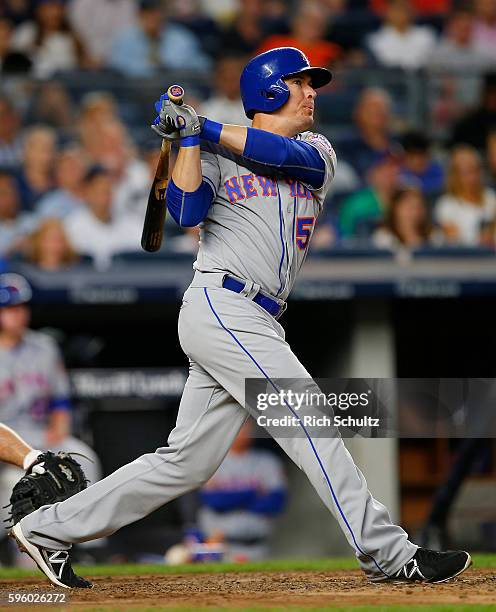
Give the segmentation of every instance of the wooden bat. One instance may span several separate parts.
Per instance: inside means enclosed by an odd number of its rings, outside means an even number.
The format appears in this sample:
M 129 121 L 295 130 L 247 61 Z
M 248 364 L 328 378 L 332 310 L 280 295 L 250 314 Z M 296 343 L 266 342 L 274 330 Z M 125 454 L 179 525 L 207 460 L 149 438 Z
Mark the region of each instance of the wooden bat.
M 160 249 L 162 243 L 165 219 L 166 217 L 166 202 L 165 204 L 166 191 L 169 179 L 169 162 L 171 146 L 171 141 L 163 138 L 162 142 L 160 155 L 155 175 L 148 199 L 141 240 L 141 245 L 144 250 L 148 252 L 154 252 Z M 173 85 L 168 88 L 167 93 L 171 101 L 177 104 L 183 104 L 184 89 L 178 85 Z

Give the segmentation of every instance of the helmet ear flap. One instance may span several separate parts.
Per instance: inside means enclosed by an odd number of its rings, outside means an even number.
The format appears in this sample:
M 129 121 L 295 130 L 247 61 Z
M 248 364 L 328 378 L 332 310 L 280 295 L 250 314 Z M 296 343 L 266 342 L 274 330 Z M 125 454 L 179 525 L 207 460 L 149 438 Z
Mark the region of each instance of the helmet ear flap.
M 268 88 L 264 90 L 264 97 L 268 100 L 272 102 L 270 105 L 270 112 L 277 109 L 282 106 L 286 102 L 289 97 L 289 88 L 282 78 L 279 78 L 275 83 L 271 84 Z

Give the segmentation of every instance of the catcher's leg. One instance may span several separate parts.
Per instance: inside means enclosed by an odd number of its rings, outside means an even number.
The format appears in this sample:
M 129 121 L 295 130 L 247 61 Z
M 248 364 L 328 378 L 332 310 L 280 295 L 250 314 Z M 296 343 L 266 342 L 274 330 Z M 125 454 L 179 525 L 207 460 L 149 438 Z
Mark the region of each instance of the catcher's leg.
M 217 469 L 246 418 L 246 412 L 199 366 L 193 362 L 181 401 L 176 427 L 170 434 L 167 446 L 160 448 L 155 452 L 144 455 L 64 502 L 42 508 L 24 518 L 20 523 L 23 534 L 33 544 L 55 550 L 69 549 L 71 543 L 78 543 L 110 535 L 120 528 L 147 515 L 159 507 L 186 492 L 202 485 Z

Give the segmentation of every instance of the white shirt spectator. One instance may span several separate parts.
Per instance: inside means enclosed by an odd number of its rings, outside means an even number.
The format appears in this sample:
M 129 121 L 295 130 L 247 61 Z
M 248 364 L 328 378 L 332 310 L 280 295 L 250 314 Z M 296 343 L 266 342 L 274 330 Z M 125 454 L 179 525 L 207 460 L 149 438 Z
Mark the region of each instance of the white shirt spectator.
M 77 51 L 74 42 L 70 35 L 60 32 L 54 32 L 45 39 L 42 46 L 36 46 L 37 26 L 31 22 L 27 22 L 20 25 L 14 32 L 12 44 L 12 48 L 22 52 L 29 56 L 33 62 L 33 72 L 36 77 L 44 78 L 51 76 L 54 72 L 74 69 L 78 66 Z
M 475 70 L 479 72 L 489 68 L 491 64 L 489 57 L 478 50 L 474 42 L 465 47 L 461 47 L 454 42 L 446 38 L 440 41 L 433 51 L 431 59 L 429 61 L 429 67 L 458 71 L 462 77 L 468 76 L 463 71 L 470 70 Z
M 388 67 L 398 67 L 406 69 L 417 69 L 426 65 L 436 44 L 436 36 L 431 28 L 424 26 L 413 26 L 402 32 L 386 24 L 376 32 L 368 36 L 368 46 L 378 62 Z
M 103 269 L 110 265 L 112 256 L 117 252 L 140 250 L 141 228 L 134 217 L 130 216 L 115 217 L 106 223 L 101 221 L 86 207 L 70 215 L 64 222 L 65 227 L 70 241 L 78 253 L 92 256 L 98 268 Z
M 101 61 L 109 54 L 114 35 L 130 26 L 135 22 L 136 4 L 135 0 L 72 0 L 68 7 L 68 16 L 74 30 L 79 36 L 89 53 L 94 58 Z
M 72 194 L 68 191 L 63 189 L 58 189 L 50 192 L 41 198 L 36 207 L 36 214 L 39 219 L 48 218 L 56 218 L 63 219 L 74 213 L 77 210 L 85 206 L 84 202 L 79 198 Z
M 241 100 L 229 100 L 227 97 L 213 96 L 201 105 L 200 114 L 205 116 L 214 121 L 230 124 L 246 126 L 251 126 L 251 121 L 246 117 Z
M 30 213 L 20 213 L 15 219 L 7 221 L 7 220 L 0 221 L 0 256 L 9 255 L 16 247 L 22 239 L 30 234 L 36 227 L 36 220 L 34 215 Z
M 467 246 L 477 246 L 480 242 L 480 233 L 483 224 L 493 222 L 496 218 L 496 195 L 494 191 L 490 189 L 485 189 L 484 193 L 483 202 L 480 206 L 449 194 L 443 195 L 436 203 L 434 212 L 435 220 L 441 225 L 450 224 L 455 226 L 458 231 L 458 243 Z
M 124 173 L 117 182 L 114 192 L 114 197 L 112 209 L 115 216 L 132 215 L 136 216 L 136 222 L 144 219 L 150 188 L 152 181 L 146 163 L 138 159 L 134 159 L 129 162 L 126 167 Z

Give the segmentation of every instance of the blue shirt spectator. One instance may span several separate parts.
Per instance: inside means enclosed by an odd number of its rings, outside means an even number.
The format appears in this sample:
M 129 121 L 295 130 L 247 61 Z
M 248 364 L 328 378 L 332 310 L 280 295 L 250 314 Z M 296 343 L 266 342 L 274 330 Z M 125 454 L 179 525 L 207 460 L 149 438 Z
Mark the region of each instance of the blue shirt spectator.
M 353 117 L 355 125 L 355 131 L 336 145 L 338 159 L 342 159 L 352 166 L 365 186 L 366 175 L 370 168 L 379 162 L 386 156 L 394 152 L 398 147 L 397 143 L 393 140 L 390 134 L 390 127 L 392 122 L 391 103 L 390 97 L 385 90 L 378 88 L 367 88 L 362 91 L 353 111 Z
M 201 71 L 211 69 L 211 60 L 202 50 L 197 39 L 188 29 L 176 24 L 166 23 L 160 3 L 154 0 L 141 0 L 140 7 L 136 24 L 118 34 L 113 40 L 107 63 L 130 77 L 145 77 L 153 75 L 156 70 L 163 68 Z
M 403 160 L 400 169 L 400 180 L 402 183 L 417 187 L 421 190 L 423 195 L 427 198 L 437 196 L 443 191 L 444 186 L 445 174 L 442 164 L 431 157 L 431 142 L 423 133 L 412 131 L 404 135 L 402 139 L 402 143 L 404 150 Z

